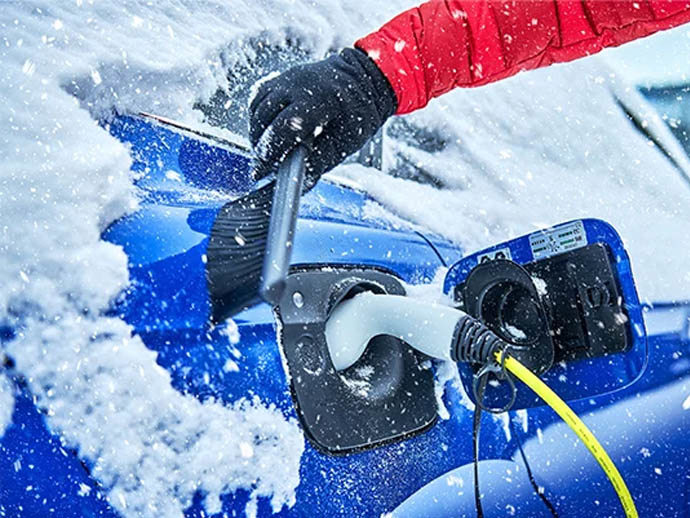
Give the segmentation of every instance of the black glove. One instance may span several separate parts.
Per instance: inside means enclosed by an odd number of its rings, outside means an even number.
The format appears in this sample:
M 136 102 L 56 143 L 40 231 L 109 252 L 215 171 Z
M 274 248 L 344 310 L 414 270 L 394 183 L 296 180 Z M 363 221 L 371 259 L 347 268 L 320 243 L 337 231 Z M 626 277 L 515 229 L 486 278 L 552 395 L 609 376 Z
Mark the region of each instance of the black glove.
M 262 82 L 250 103 L 250 139 L 259 163 L 255 174 L 261 178 L 274 168 L 296 145 L 303 144 L 307 148 L 306 187 L 312 187 L 320 177 L 362 147 L 397 109 L 397 98 L 388 80 L 373 61 L 363 52 L 357 49 L 348 48 L 319 62 L 294 67 L 276 77 Z

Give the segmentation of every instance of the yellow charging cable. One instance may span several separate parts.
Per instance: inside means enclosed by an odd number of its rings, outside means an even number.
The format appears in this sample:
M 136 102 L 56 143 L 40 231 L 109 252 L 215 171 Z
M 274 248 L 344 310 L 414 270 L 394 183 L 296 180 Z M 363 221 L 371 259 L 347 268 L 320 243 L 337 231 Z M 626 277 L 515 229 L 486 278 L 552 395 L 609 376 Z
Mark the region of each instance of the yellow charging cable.
M 638 518 L 638 513 L 628 488 L 620 473 L 607 453 L 594 435 L 584 423 L 563 400 L 538 377 L 513 357 L 507 355 L 504 361 L 505 368 L 531 389 L 551 407 L 575 433 L 586 446 L 597 461 L 611 482 L 619 498 L 625 513 L 626 518 Z M 496 353 L 497 362 L 502 362 L 502 353 Z

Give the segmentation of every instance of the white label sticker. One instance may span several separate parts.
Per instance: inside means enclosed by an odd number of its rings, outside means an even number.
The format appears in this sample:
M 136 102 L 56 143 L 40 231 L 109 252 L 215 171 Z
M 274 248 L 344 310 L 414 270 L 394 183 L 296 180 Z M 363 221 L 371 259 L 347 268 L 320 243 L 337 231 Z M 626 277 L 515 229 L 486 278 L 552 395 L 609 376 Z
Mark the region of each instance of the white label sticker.
M 511 252 L 509 248 L 502 248 L 491 252 L 480 254 L 477 259 L 478 263 L 481 264 L 491 260 L 502 259 L 512 260 L 512 256 Z
M 535 260 L 549 257 L 575 249 L 580 248 L 588 244 L 585 230 L 582 221 L 578 221 L 552 229 L 539 232 L 529 236 L 533 256 Z

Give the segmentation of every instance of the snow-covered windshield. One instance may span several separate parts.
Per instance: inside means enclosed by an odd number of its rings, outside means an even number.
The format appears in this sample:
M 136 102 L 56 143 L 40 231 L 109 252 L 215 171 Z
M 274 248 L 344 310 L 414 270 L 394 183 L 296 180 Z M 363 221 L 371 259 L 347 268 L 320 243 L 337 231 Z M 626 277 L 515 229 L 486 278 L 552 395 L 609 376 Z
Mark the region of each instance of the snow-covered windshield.
M 478 89 L 458 90 L 432 102 L 424 111 L 391 120 L 384 130 L 382 172 L 350 163 L 336 168 L 330 177 L 354 180 L 394 217 L 406 219 L 471 251 L 566 220 L 593 216 L 610 222 L 621 232 L 630 248 L 642 297 L 648 300 L 688 299 L 690 277 L 678 274 L 690 256 L 675 246 L 677 236 L 686 231 L 690 207 L 690 163 L 682 147 L 643 96 L 602 59 L 595 57 L 583 61 L 532 72 Z M 202 123 L 246 133 L 246 102 L 250 86 L 258 77 L 310 59 L 311 49 L 292 40 L 283 47 L 253 44 L 244 61 L 227 72 L 227 82 L 206 100 L 198 101 L 195 108 L 204 114 Z M 379 207 L 371 209 L 379 218 Z

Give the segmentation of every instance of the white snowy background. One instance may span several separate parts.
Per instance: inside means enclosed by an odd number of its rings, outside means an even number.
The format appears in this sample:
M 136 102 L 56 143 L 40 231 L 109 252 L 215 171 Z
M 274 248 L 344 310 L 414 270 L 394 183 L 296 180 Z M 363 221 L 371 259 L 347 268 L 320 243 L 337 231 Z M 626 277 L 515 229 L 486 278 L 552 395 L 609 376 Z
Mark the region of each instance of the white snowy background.
M 241 401 L 230 407 L 211 401 L 202 403 L 171 388 L 169 376 L 125 323 L 102 315 L 110 300 L 128 283 L 125 255 L 120 249 L 98 239 L 107 224 L 137 207 L 127 149 L 98 126 L 94 118 L 111 112 L 143 110 L 186 121 L 201 120 L 192 105 L 225 85 L 225 71 L 252 54 L 248 40 L 258 38 L 277 46 L 296 40 L 315 57 L 348 44 L 415 2 L 404 0 L 385 2 L 282 0 L 182 0 L 98 2 L 92 0 L 0 2 L 0 324 L 20 330 L 6 350 L 46 413 L 49 427 L 91 464 L 112 505 L 125 516 L 181 516 L 197 489 L 208 495 L 205 504 L 210 513 L 220 509 L 219 494 L 241 487 L 253 490 L 248 515 L 254 514 L 257 496 L 270 496 L 275 510 L 293 502 L 304 441 L 296 424 L 260 401 Z M 628 89 L 622 78 L 598 58 L 536 72 L 478 90 L 453 92 L 407 120 L 427 129 L 444 142 L 441 151 L 428 151 L 394 140 L 386 151 L 389 166 L 403 159 L 416 164 L 444 186 L 437 188 L 357 166 L 344 166 L 334 173 L 357 181 L 394 217 L 402 217 L 457 242 L 469 251 L 563 220 L 586 216 L 607 219 L 619 229 L 629 247 L 642 296 L 651 300 L 690 299 L 690 250 L 686 245 L 690 215 L 690 191 L 670 162 L 630 125 L 614 101 L 612 88 Z M 13 402 L 11 381 L 0 372 L 0 436 L 9 423 Z

